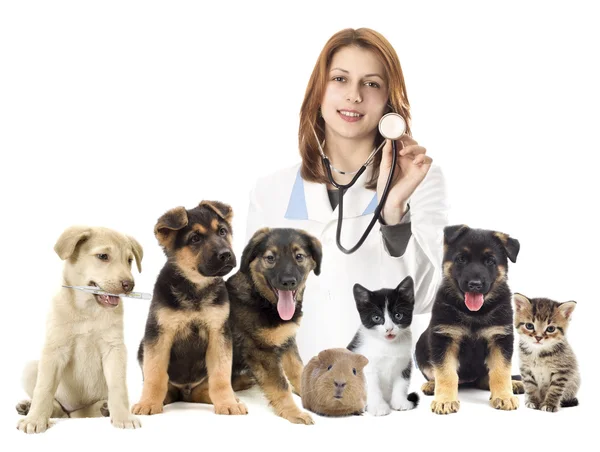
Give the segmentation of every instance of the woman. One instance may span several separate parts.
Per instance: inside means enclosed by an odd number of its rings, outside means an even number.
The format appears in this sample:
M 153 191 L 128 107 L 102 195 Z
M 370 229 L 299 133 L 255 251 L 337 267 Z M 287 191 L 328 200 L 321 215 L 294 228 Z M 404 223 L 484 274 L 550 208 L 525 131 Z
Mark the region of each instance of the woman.
M 410 135 L 410 113 L 402 71 L 396 52 L 385 38 L 372 29 L 342 30 L 331 37 L 320 54 L 308 84 L 300 115 L 299 140 L 302 163 L 259 180 L 251 193 L 247 229 L 247 239 L 260 227 L 283 227 L 303 229 L 320 239 L 323 246 L 321 276 L 310 275 L 304 295 L 302 323 L 297 336 L 299 350 L 304 363 L 323 349 L 347 346 L 361 323 L 353 297 L 353 285 L 358 282 L 368 289 L 395 288 L 404 277 L 411 275 L 415 283 L 415 314 L 424 314 L 430 311 L 441 276 L 443 227 L 447 224 L 447 200 L 443 175 L 423 148 Z M 400 114 L 407 122 L 407 131 L 397 142 L 398 160 L 393 183 L 379 221 L 360 248 L 352 254 L 341 253 L 336 244 L 337 210 L 337 191 L 329 182 L 320 151 L 320 146 L 334 168 L 342 172 L 355 172 L 363 165 L 373 150 L 383 139 L 378 130 L 379 119 L 390 110 Z M 341 243 L 346 249 L 355 245 L 373 217 L 373 213 L 388 178 L 392 156 L 392 144 L 388 139 L 383 150 L 377 153 L 372 163 L 343 197 L 343 223 Z M 427 326 L 428 316 L 414 315 L 412 335 L 416 336 Z M 333 171 L 334 181 L 347 184 L 354 176 Z

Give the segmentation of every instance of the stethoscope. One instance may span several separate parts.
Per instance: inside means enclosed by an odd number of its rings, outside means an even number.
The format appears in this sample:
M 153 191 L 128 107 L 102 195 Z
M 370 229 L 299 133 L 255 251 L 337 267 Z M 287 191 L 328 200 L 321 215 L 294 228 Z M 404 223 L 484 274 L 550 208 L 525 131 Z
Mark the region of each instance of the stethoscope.
M 322 158 L 330 183 L 338 189 L 339 198 L 338 203 L 338 220 L 336 234 L 336 242 L 339 249 L 346 254 L 353 254 L 364 242 L 374 226 L 375 222 L 379 219 L 380 213 L 388 196 L 397 162 L 397 149 L 396 140 L 400 138 L 406 131 L 406 123 L 404 119 L 401 115 L 392 112 L 385 115 L 379 120 L 379 132 L 384 138 L 392 140 L 392 164 L 388 178 L 380 200 L 374 212 L 373 217 L 362 236 L 359 240 L 356 245 L 349 249 L 342 246 L 340 241 L 343 215 L 343 197 L 346 191 L 355 184 L 358 179 L 372 162 L 376 154 L 381 150 L 385 143 L 385 140 L 377 147 L 373 150 L 366 161 L 359 170 L 352 172 L 346 172 L 336 169 L 330 162 L 323 150 L 324 141 L 320 143 L 314 131 Z M 338 184 L 334 179 L 332 173 L 332 169 L 338 173 L 344 175 L 354 175 L 353 179 L 347 184 Z

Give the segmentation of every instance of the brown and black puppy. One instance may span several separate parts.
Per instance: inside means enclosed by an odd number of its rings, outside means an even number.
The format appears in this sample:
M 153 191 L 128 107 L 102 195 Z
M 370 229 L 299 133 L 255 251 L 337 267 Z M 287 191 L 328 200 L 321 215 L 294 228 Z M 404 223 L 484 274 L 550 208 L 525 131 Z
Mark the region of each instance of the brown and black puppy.
M 521 245 L 517 240 L 499 232 L 470 228 L 464 225 L 445 227 L 444 235 L 443 281 L 437 293 L 429 326 L 421 336 L 416 346 L 416 364 L 428 381 L 422 389 L 426 395 L 435 395 L 431 410 L 439 415 L 457 412 L 459 408 L 458 393 L 459 384 L 471 384 L 481 388 L 491 390 L 491 403 L 494 408 L 511 411 L 518 407 L 518 400 L 512 393 L 524 393 L 521 382 L 511 380 L 511 360 L 513 352 L 513 313 L 511 300 L 512 296 L 507 282 L 508 260 L 515 262 Z
M 138 352 L 138 358 L 143 370 L 144 382 L 141 399 L 132 409 L 133 413 L 148 415 L 162 412 L 164 404 L 180 401 L 203 403 L 213 403 L 216 414 L 247 414 L 246 406 L 236 399 L 231 385 L 232 351 L 231 333 L 228 325 L 229 311 L 229 300 L 223 277 L 235 267 L 236 260 L 231 247 L 232 235 L 231 221 L 232 209 L 223 203 L 203 200 L 195 209 L 187 210 L 183 207 L 177 207 L 165 213 L 158 221 L 155 227 L 155 234 L 168 259 L 157 278 L 151 303 L 144 336 Z
M 292 388 L 296 394 L 301 395 L 301 380 L 303 364 L 299 355 L 295 339 L 302 315 L 303 294 L 307 278 L 311 270 L 319 276 L 322 257 L 321 243 L 314 237 L 301 230 L 293 229 L 273 229 L 265 228 L 257 231 L 244 249 L 239 271 L 226 282 L 231 302 L 231 313 L 230 322 L 234 340 L 233 385 L 236 389 L 250 386 L 254 381 L 258 383 L 278 415 L 294 423 L 313 424 L 311 416 L 296 405 L 292 396 Z

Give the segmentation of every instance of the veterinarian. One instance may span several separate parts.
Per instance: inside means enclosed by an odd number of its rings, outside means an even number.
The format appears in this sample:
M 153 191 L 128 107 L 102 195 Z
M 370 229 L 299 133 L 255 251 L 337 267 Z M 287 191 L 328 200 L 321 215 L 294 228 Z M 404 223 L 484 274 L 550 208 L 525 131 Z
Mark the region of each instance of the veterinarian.
M 247 229 L 247 240 L 260 227 L 282 227 L 303 229 L 320 239 L 324 249 L 321 276 L 310 275 L 304 295 L 303 317 L 297 337 L 299 350 L 304 363 L 323 349 L 348 346 L 360 323 L 353 296 L 353 284 L 359 283 L 371 290 L 396 287 L 405 276 L 411 275 L 415 282 L 415 316 L 413 322 L 413 337 L 417 338 L 426 327 L 436 291 L 441 280 L 443 229 L 447 224 L 448 201 L 442 172 L 427 154 L 425 148 L 412 138 L 410 131 L 410 109 L 400 62 L 394 49 L 382 35 L 370 29 L 342 30 L 331 37 L 321 52 L 309 81 L 300 114 L 299 139 L 301 163 L 258 180 L 250 195 Z M 360 248 L 351 254 L 342 252 L 336 243 L 336 229 L 338 222 L 338 190 L 330 183 L 319 149 L 320 143 L 333 168 L 332 174 L 336 183 L 347 184 L 383 139 L 378 130 L 378 124 L 382 116 L 390 112 L 400 113 L 407 125 L 406 132 L 397 142 L 397 169 L 379 220 Z M 340 244 L 350 249 L 358 242 L 370 222 L 390 172 L 392 147 L 390 139 L 383 146 L 366 170 L 343 195 L 343 225 Z

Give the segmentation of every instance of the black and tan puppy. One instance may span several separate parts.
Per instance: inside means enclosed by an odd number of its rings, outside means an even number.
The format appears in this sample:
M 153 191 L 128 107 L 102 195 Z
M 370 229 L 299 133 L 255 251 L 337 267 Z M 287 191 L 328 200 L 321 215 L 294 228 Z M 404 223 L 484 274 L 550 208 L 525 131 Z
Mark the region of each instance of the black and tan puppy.
M 278 415 L 294 423 L 313 424 L 311 416 L 296 405 L 293 399 L 291 386 L 296 394 L 301 395 L 301 380 L 303 365 L 297 349 L 295 337 L 302 315 L 303 294 L 307 278 L 311 270 L 319 276 L 322 257 L 321 243 L 315 238 L 303 231 L 295 229 L 271 229 L 265 228 L 257 231 L 244 249 L 239 271 L 226 282 L 231 302 L 231 313 L 230 322 L 234 340 L 233 385 L 236 389 L 257 382 Z
M 437 293 L 429 326 L 421 336 L 416 347 L 416 360 L 419 368 L 427 380 L 422 389 L 425 394 L 435 396 L 430 408 L 437 414 L 455 413 L 459 410 L 458 385 L 464 383 L 491 390 L 491 405 L 497 409 L 512 410 L 518 408 L 518 400 L 512 393 L 524 393 L 521 382 L 511 380 L 511 360 L 513 352 L 513 314 L 510 289 L 507 283 L 508 260 L 515 262 L 520 246 L 518 241 L 500 232 L 471 228 L 461 225 L 445 227 L 444 233 L 443 281 Z
M 232 351 L 231 334 L 228 323 L 230 309 L 228 296 L 223 277 L 235 267 L 236 260 L 231 247 L 232 233 L 231 225 L 232 211 L 229 206 L 219 202 L 203 201 L 195 208 L 190 210 L 180 207 L 170 210 L 159 219 L 155 227 L 155 234 L 168 259 L 157 278 L 151 303 L 144 336 L 138 352 L 138 358 L 143 369 L 144 383 L 141 399 L 132 409 L 133 413 L 148 415 L 162 412 L 164 404 L 180 401 L 203 403 L 213 403 L 216 414 L 247 414 L 246 406 L 236 399 L 231 385 Z

